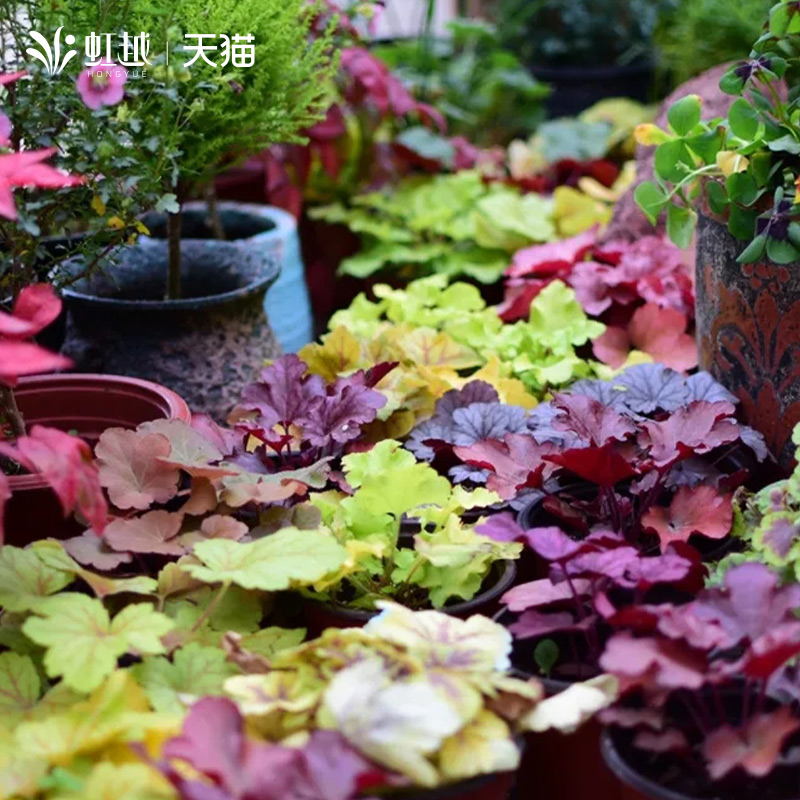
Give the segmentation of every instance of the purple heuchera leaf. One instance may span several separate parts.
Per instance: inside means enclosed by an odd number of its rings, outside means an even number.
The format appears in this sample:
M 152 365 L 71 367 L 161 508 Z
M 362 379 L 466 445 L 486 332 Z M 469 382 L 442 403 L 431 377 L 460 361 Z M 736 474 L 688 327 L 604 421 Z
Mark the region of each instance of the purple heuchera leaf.
M 687 402 L 702 400 L 709 402 L 728 402 L 734 404 L 738 404 L 738 399 L 721 384 L 716 381 L 710 373 L 706 372 L 699 372 L 692 375 L 686 379 L 686 384 L 688 391 L 688 395 Z
M 451 467 L 448 471 L 448 476 L 453 483 L 459 484 L 468 482 L 481 485 L 486 483 L 490 474 L 489 470 L 483 469 L 467 464 L 461 464 Z
M 376 418 L 377 411 L 385 405 L 388 399 L 382 394 L 364 385 L 363 373 L 358 373 L 348 378 L 339 378 L 327 392 L 302 418 L 303 438 L 314 446 L 323 447 L 332 440 L 343 444 L 358 438 L 361 432 L 361 425 L 371 422 Z
M 468 383 L 461 389 L 456 389 L 446 392 L 437 402 L 434 413 L 434 417 L 450 417 L 456 409 L 466 407 L 475 403 L 499 403 L 499 396 L 496 390 L 489 384 L 483 381 L 476 380 Z
M 590 397 L 578 395 L 560 394 L 553 400 L 555 407 L 563 413 L 554 419 L 553 426 L 557 429 L 574 432 L 586 444 L 592 444 L 599 447 L 611 441 L 623 441 L 637 430 L 635 423 L 613 409 Z
M 641 364 L 628 368 L 613 380 L 614 385 L 627 391 L 626 404 L 628 408 L 638 414 L 648 414 L 658 409 L 665 411 L 673 411 L 685 405 L 689 398 L 689 390 L 684 379 L 678 372 L 658 364 Z
M 491 439 L 502 440 L 506 433 L 522 433 L 526 431 L 526 413 L 524 408 L 502 404 L 475 403 L 463 408 L 456 409 L 453 414 L 453 429 L 451 442 L 456 445 L 463 446 L 468 446 L 485 439 Z
M 500 542 L 507 542 L 522 541 L 525 533 L 516 520 L 513 514 L 506 512 L 493 515 L 488 519 L 475 527 L 475 532 L 479 534 Z
M 260 426 L 270 428 L 277 423 L 290 424 L 309 416 L 313 407 L 325 393 L 325 383 L 321 377 L 314 375 L 306 375 L 307 366 L 296 354 L 289 354 L 278 358 L 261 372 L 260 380 L 247 386 L 243 391 L 242 400 L 237 409 L 258 412 Z
M 569 389 L 570 394 L 581 395 L 590 397 L 615 410 L 622 414 L 628 413 L 629 409 L 626 402 L 627 396 L 626 391 L 618 388 L 613 382 L 596 379 L 583 379 L 572 384 Z

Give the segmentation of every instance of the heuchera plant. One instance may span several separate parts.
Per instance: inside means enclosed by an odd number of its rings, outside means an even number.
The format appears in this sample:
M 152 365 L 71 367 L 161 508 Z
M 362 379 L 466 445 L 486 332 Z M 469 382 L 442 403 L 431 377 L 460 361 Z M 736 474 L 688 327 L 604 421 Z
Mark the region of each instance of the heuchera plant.
M 433 414 L 436 400 L 451 389 L 459 389 L 472 380 L 479 380 L 492 384 L 504 402 L 529 408 L 547 393 L 577 380 L 608 372 L 603 366 L 579 356 L 577 350 L 605 330 L 602 324 L 588 319 L 569 288 L 556 280 L 532 302 L 528 320 L 505 326 L 492 308 L 488 308 L 475 287 L 462 282 L 449 285 L 442 275 L 413 281 L 403 290 L 380 284 L 375 287 L 376 302 L 360 294 L 349 308 L 332 316 L 330 333 L 323 337 L 322 344 L 309 345 L 299 353 L 311 371 L 330 380 L 360 368 L 369 368 L 382 361 L 396 361 L 399 365 L 376 386 L 390 399 L 379 415 L 389 435 L 397 438 L 409 433 L 416 420 Z
M 533 299 L 554 280 L 562 280 L 573 288 L 577 299 L 586 313 L 608 325 L 606 331 L 594 341 L 594 353 L 602 361 L 615 368 L 622 367 L 632 349 L 647 353 L 656 361 L 680 371 L 697 366 L 696 344 L 689 333 L 694 319 L 694 290 L 690 271 L 680 250 L 659 236 L 649 236 L 632 243 L 622 241 L 598 242 L 597 231 L 589 231 L 565 241 L 529 247 L 516 253 L 512 264 L 506 271 L 506 296 L 498 311 L 505 322 L 527 317 Z
M 599 528 L 621 533 L 629 543 L 656 541 L 662 552 L 674 541 L 686 542 L 695 534 L 714 539 L 724 538 L 730 531 L 732 520 L 732 489 L 744 479 L 738 468 L 720 463 L 735 449 L 744 444 L 761 460 L 768 456 L 761 436 L 735 420 L 733 397 L 705 372 L 686 378 L 662 366 L 645 364 L 629 368 L 611 381 L 580 381 L 570 391 L 534 409 L 527 422 L 528 431 L 452 448 L 455 455 L 470 466 L 489 470 L 485 486 L 508 501 L 524 488 L 540 492 L 532 499 L 546 512 L 578 534 Z
M 518 646 L 514 665 L 528 672 L 538 671 L 547 676 L 567 680 L 598 675 L 601 671 L 598 661 L 611 630 L 611 623 L 637 611 L 651 597 L 662 596 L 666 588 L 679 592 L 696 591 L 702 587 L 704 572 L 698 553 L 684 543 L 672 543 L 662 555 L 644 555 L 617 533 L 597 530 L 578 542 L 556 527 L 535 528 L 523 532 L 510 515 L 502 514 L 491 518 L 478 527 L 479 532 L 497 539 L 522 541 L 548 565 L 550 576 L 516 586 L 503 596 L 502 601 L 507 613 L 504 618 L 518 643 L 532 641 L 531 647 Z
M 321 512 L 323 525 L 317 530 L 320 535 L 331 536 L 347 550 L 348 558 L 341 568 L 313 583 L 313 597 L 359 608 L 373 608 L 378 599 L 390 597 L 412 608 L 432 605 L 438 609 L 452 599 L 469 600 L 479 592 L 494 562 L 517 558 L 521 548 L 518 544 L 498 542 L 478 534 L 458 517 L 464 511 L 485 507 L 499 500 L 496 494 L 480 488 L 472 492 L 456 487 L 425 463 L 420 463 L 396 441 L 384 440 L 367 452 L 347 455 L 341 460 L 349 493 L 333 492 L 314 493 L 310 502 Z M 419 522 L 419 532 L 404 541 L 400 535 L 404 518 Z
M 778 264 L 790 263 L 800 258 L 800 224 L 797 207 L 798 122 L 793 110 L 796 99 L 800 13 L 793 0 L 782 0 L 771 8 L 767 30 L 756 42 L 748 58 L 732 66 L 719 82 L 721 90 L 736 97 L 726 117 L 702 122 L 701 99 L 693 94 L 678 101 L 668 111 L 669 131 L 664 131 L 650 125 L 640 127 L 637 137 L 641 144 L 658 146 L 655 152 L 655 181 L 646 181 L 637 187 L 635 197 L 641 208 L 654 221 L 666 210 L 668 234 L 677 245 L 687 247 L 694 232 L 699 204 L 704 201 L 711 213 L 725 220 L 732 236 L 748 244 L 739 257 L 741 263 L 756 262 L 766 256 Z
M 779 586 L 779 576 L 762 564 L 745 564 L 729 570 L 721 587 L 706 589 L 690 602 L 678 605 L 667 602 L 644 605 L 609 622 L 618 629 L 608 642 L 600 661 L 601 668 L 619 678 L 622 698 L 618 706 L 603 713 L 602 719 L 618 728 L 631 729 L 628 735 L 618 739 L 649 777 L 675 790 L 743 799 L 797 784 L 796 734 L 800 727 L 796 657 L 800 651 L 800 624 L 795 613 L 800 604 L 800 585 Z

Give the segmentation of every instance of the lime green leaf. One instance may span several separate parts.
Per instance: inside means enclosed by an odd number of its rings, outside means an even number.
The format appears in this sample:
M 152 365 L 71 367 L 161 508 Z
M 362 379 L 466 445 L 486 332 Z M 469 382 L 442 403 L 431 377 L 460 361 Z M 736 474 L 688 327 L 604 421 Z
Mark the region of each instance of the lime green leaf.
M 133 670 L 134 676 L 145 691 L 155 710 L 163 712 L 183 712 L 194 697 L 210 695 L 221 695 L 224 681 L 239 671 L 226 660 L 226 653 L 219 648 L 206 646 L 196 643 L 189 643 L 175 652 L 172 661 L 162 656 L 145 657 L 142 663 L 135 666 Z M 188 702 L 182 702 L 180 695 L 185 695 L 189 698 Z
M 293 528 L 286 528 L 254 542 L 245 544 L 228 540 L 211 540 L 197 544 L 194 555 L 202 564 L 198 565 L 188 564 L 182 568 L 197 579 L 209 583 L 232 583 L 247 589 L 256 589 L 264 591 L 278 591 L 287 589 L 294 583 L 313 582 L 340 567 L 346 559 L 346 551 L 334 538 L 320 531 L 306 531 Z
M 32 710 L 38 701 L 41 689 L 41 681 L 33 661 L 29 657 L 10 652 L 0 653 L 0 725 L 11 729 Z
M 694 210 L 673 204 L 669 206 L 667 214 L 667 233 L 672 242 L 684 249 L 688 248 L 691 243 L 697 221 L 697 214 Z
M 741 139 L 752 140 L 756 138 L 761 124 L 759 115 L 755 108 L 744 98 L 739 98 L 732 105 L 728 113 L 728 118 L 732 133 Z
M 133 604 L 125 608 L 111 620 L 107 611 L 100 601 L 81 595 L 68 593 L 42 602 L 36 610 L 42 617 L 31 617 L 23 624 L 23 632 L 35 642 L 47 648 L 44 663 L 49 676 L 62 678 L 65 684 L 77 691 L 88 692 L 94 689 L 115 669 L 118 657 L 126 653 L 158 654 L 165 650 L 159 638 L 173 628 L 173 624 L 166 616 L 154 611 L 149 604 Z
M 8 545 L 0 547 L 0 606 L 11 612 L 16 612 L 34 609 L 44 598 L 61 590 L 75 580 L 75 573 L 70 569 L 63 569 L 48 564 L 32 549 L 24 549 Z
M 644 181 L 635 189 L 634 196 L 636 202 L 651 222 L 655 224 L 660 214 L 669 201 L 669 198 L 663 190 L 651 181 Z
M 170 800 L 175 797 L 174 792 L 164 778 L 155 769 L 140 763 L 116 764 L 104 761 L 94 765 L 88 775 L 78 788 L 72 791 L 66 790 L 53 794 L 48 794 L 48 800 L 123 800 Z
M 248 635 L 242 636 L 239 642 L 241 648 L 251 653 L 269 659 L 279 652 L 292 648 L 302 643 L 306 635 L 306 629 L 287 629 L 275 626 L 270 626 Z
M 553 281 L 536 297 L 531 305 L 529 321 L 532 333 L 552 342 L 559 339 L 571 345 L 581 345 L 603 333 L 606 326 L 588 319 L 576 297 L 573 290 L 560 281 Z

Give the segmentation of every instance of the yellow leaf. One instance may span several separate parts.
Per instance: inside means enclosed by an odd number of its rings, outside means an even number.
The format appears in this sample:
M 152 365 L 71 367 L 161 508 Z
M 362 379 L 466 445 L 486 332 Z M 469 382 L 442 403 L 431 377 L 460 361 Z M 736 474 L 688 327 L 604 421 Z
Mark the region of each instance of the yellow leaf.
M 106 204 L 99 195 L 95 195 L 90 203 L 92 208 L 98 216 L 104 216 L 106 212 Z
M 560 236 L 565 237 L 571 237 L 590 229 L 596 225 L 606 223 L 611 219 L 612 209 L 604 203 L 586 195 L 580 191 L 571 187 L 561 186 L 556 188 L 554 195 L 555 202 L 554 211 L 554 217 Z
M 117 216 L 112 216 L 107 222 L 108 227 L 117 230 L 125 228 L 125 223 L 121 218 Z
M 670 135 L 655 125 L 650 123 L 645 123 L 636 126 L 634 130 L 634 136 L 638 144 L 645 146 L 656 146 L 670 140 Z
M 417 328 L 407 333 L 401 341 L 407 357 L 417 364 L 429 366 L 446 366 L 457 370 L 480 366 L 482 361 L 475 351 L 458 343 L 445 333 L 428 328 Z
M 720 151 L 716 157 L 716 164 L 726 177 L 736 173 L 746 171 L 750 161 L 745 157 L 733 151 Z
M 298 354 L 301 359 L 307 363 L 309 372 L 319 375 L 329 381 L 335 380 L 338 376 L 351 372 L 359 367 L 361 359 L 361 349 L 358 341 L 345 327 L 339 326 L 322 338 L 322 344 L 313 343 L 303 348 Z
M 482 709 L 474 720 L 457 733 L 445 740 L 440 751 L 439 765 L 442 777 L 448 781 L 457 781 L 481 775 L 517 770 L 520 760 L 520 752 L 511 735 L 509 727 L 504 720 L 487 710 Z

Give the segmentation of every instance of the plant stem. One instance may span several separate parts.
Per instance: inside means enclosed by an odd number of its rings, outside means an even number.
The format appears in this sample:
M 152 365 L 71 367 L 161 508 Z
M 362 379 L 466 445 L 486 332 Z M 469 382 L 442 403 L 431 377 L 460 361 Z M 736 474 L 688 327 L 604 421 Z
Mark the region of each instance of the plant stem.
M 13 390 L 9 387 L 4 385 L 0 385 L 0 408 L 4 420 L 10 427 L 15 439 L 26 435 L 26 428 L 24 420 L 19 410 Z
M 168 213 L 166 223 L 168 247 L 168 270 L 166 299 L 178 299 L 181 295 L 181 239 L 182 207 L 179 203 L 179 211 L 175 213 Z
M 206 608 L 194 624 L 190 630 L 190 634 L 194 634 L 213 613 L 221 602 L 231 585 L 229 582 L 225 582 L 221 586 L 219 591 L 210 602 Z

